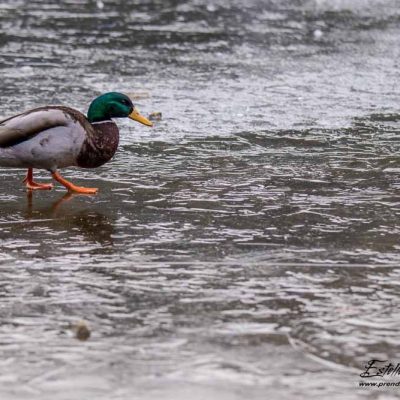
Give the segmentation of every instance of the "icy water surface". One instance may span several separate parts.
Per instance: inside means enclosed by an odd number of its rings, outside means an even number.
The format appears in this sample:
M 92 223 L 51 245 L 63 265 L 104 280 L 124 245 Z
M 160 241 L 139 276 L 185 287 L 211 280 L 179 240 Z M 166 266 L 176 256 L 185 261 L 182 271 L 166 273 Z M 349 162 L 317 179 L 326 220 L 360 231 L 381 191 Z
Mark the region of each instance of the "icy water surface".
M 85 112 L 92 98 L 111 89 L 130 93 L 144 115 L 159 110 L 164 118 L 151 129 L 130 121 L 118 121 L 123 141 L 113 162 L 95 170 L 64 170 L 65 176 L 80 184 L 100 187 L 98 196 L 66 196 L 61 186 L 50 192 L 28 194 L 22 186 L 23 170 L 0 169 L 0 399 L 244 399 L 390 399 L 399 396 L 399 388 L 375 389 L 358 387 L 366 361 L 375 358 L 399 363 L 400 211 L 400 110 L 399 65 L 400 10 L 396 1 L 373 0 L 220 1 L 8 1 L 0 2 L 0 114 L 5 117 L 43 104 L 66 104 Z M 81 320 L 85 320 L 92 334 L 87 341 L 76 340 L 73 328 Z M 39 172 L 41 182 L 50 179 L 45 172 Z

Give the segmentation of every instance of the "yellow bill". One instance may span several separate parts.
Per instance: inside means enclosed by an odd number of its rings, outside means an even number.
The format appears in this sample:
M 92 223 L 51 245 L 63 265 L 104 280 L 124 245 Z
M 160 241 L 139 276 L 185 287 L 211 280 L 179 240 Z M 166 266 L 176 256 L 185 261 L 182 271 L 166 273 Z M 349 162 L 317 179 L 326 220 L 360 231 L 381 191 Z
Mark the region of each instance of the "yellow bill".
M 133 120 L 137 121 L 145 125 L 149 126 L 153 126 L 153 123 L 145 117 L 140 114 L 136 108 L 134 108 L 132 112 L 129 114 L 129 118 Z

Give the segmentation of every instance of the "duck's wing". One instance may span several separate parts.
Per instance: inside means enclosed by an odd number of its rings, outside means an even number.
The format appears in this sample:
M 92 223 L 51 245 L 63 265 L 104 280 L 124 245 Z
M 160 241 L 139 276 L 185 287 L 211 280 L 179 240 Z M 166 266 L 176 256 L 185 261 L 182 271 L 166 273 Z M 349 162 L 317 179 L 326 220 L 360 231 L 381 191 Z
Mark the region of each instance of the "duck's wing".
M 51 128 L 68 125 L 74 117 L 69 113 L 67 108 L 53 106 L 55 107 L 44 107 L 31 110 L 4 120 L 0 122 L 0 147 L 9 147 L 28 140 L 41 132 Z

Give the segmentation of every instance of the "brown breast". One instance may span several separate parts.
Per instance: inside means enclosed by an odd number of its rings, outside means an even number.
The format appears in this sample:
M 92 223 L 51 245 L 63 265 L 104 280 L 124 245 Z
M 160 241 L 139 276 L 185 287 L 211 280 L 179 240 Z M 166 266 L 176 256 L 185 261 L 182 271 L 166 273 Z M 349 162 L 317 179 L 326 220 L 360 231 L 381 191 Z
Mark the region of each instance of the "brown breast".
M 117 126 L 112 120 L 99 123 L 93 123 L 92 126 L 95 130 L 87 135 L 77 159 L 78 166 L 85 168 L 96 168 L 108 162 L 114 155 L 117 149 L 119 141 L 119 131 Z

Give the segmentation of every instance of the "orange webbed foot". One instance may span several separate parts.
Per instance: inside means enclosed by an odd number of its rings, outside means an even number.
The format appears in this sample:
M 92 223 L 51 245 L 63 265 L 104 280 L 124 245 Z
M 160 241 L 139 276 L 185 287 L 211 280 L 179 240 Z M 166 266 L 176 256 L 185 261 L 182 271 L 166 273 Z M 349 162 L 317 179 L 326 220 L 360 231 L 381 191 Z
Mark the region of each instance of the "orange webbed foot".
M 26 176 L 23 181 L 28 190 L 50 190 L 54 187 L 53 186 L 52 184 L 41 184 L 33 181 L 33 172 L 32 168 L 29 168 Z
M 83 194 L 95 194 L 98 192 L 98 188 L 89 188 L 72 185 L 72 186 L 68 188 L 68 190 L 70 193 Z
M 84 194 L 95 194 L 99 191 L 98 190 L 97 188 L 89 188 L 77 186 L 63 178 L 58 172 L 54 172 L 53 174 L 52 172 L 52 177 L 58 182 L 68 189 L 69 193 Z
M 30 190 L 50 190 L 54 187 L 53 186 L 52 184 L 41 184 L 31 181 L 33 182 L 25 182 L 25 186 Z

